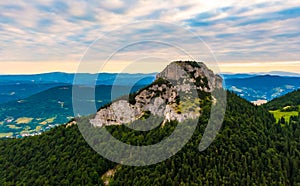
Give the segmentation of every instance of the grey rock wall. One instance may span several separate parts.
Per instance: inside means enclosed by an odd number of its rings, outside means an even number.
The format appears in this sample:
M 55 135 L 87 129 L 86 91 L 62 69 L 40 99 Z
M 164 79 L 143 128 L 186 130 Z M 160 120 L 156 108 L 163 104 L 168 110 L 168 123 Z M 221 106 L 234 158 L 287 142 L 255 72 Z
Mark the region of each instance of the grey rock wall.
M 161 72 L 156 77 L 157 81 L 138 93 L 135 97 L 135 103 L 131 104 L 126 100 L 118 100 L 114 102 L 106 108 L 100 109 L 96 114 L 95 118 L 90 120 L 90 123 L 94 126 L 98 127 L 110 125 L 119 125 L 132 122 L 140 118 L 148 111 L 150 111 L 152 115 L 157 116 L 164 117 L 166 121 L 176 120 L 180 122 L 187 119 L 194 119 L 200 116 L 200 109 L 199 101 L 195 97 L 195 93 L 200 90 L 201 91 L 210 92 L 217 88 L 222 88 L 222 79 L 219 75 L 215 75 L 211 70 L 206 67 L 204 63 L 196 62 L 172 62 Z M 160 79 L 164 79 L 169 81 L 172 85 L 155 83 Z M 180 96 L 180 102 L 176 101 Z M 207 83 L 204 82 L 206 77 Z M 188 108 L 189 106 L 193 109 Z M 197 81 L 201 82 L 196 83 Z

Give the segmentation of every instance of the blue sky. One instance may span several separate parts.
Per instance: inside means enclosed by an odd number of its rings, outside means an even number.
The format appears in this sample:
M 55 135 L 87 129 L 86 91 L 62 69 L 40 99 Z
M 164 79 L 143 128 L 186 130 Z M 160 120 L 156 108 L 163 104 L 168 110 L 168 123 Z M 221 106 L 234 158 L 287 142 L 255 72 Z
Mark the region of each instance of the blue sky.
M 202 48 L 194 38 L 194 34 L 203 40 L 211 50 L 216 58 L 222 72 L 250 72 L 280 70 L 300 72 L 300 0 L 256 0 L 252 1 L 240 0 L 208 1 L 196 0 L 159 1 L 109 0 L 98 1 L 94 0 L 43 0 L 17 1 L 0 1 L 0 74 L 19 73 L 36 73 L 50 71 L 61 71 L 74 72 L 88 47 L 98 38 L 120 27 L 124 30 L 116 35 L 117 39 L 101 41 L 117 42 L 123 40 L 117 46 L 121 46 L 132 39 L 141 41 L 150 36 L 157 40 L 161 39 L 170 43 L 179 38 L 186 43 L 181 45 L 185 50 L 193 52 Z M 143 61 L 142 57 L 137 59 L 137 54 L 150 51 L 152 59 L 163 56 L 160 60 L 170 61 L 175 59 L 173 54 L 167 55 L 169 49 L 153 44 L 155 50 L 145 46 L 134 47 L 122 55 L 117 56 L 114 63 L 118 66 L 130 60 Z M 126 25 L 138 22 L 140 27 L 142 21 L 155 20 L 174 25 L 192 32 L 189 36 L 184 32 L 173 32 L 166 27 L 155 25 L 136 29 Z M 98 53 L 102 53 L 98 59 L 104 60 L 106 56 L 115 45 L 110 44 L 93 49 Z M 204 62 L 207 58 L 196 55 L 195 59 Z M 119 71 L 113 65 L 106 71 Z M 129 55 L 133 57 L 121 58 Z M 185 57 L 178 55 L 180 59 Z

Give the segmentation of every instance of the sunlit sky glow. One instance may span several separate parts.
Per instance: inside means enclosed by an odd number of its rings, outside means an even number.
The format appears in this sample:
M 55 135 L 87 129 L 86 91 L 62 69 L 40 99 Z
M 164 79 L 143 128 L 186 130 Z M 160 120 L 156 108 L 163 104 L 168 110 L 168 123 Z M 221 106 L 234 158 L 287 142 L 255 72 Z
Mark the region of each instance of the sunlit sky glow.
M 226 0 L 222 1 L 218 0 L 184 0 L 168 1 L 154 0 L 150 1 L 120 0 L 67 0 L 63 1 L 55 0 L 38 0 L 26 1 L 16 0 L 14 1 L 0 1 L 0 74 L 23 74 L 49 72 L 53 71 L 76 72 L 81 58 L 91 43 L 104 34 L 121 26 L 138 21 L 155 20 L 172 23 L 195 33 L 211 48 L 218 61 L 219 68 L 224 72 L 265 72 L 277 70 L 283 71 L 300 72 L 300 0 Z M 121 66 L 129 62 L 124 59 L 119 59 L 103 70 L 113 72 L 121 71 Z M 167 32 L 167 30 L 161 29 L 152 34 Z M 141 33 L 129 33 L 135 37 L 139 37 Z M 196 47 L 191 39 L 188 47 Z M 144 68 L 143 72 L 154 71 L 150 68 Z M 177 38 L 184 38 L 186 35 L 178 35 Z M 166 55 L 165 60 L 174 60 Z

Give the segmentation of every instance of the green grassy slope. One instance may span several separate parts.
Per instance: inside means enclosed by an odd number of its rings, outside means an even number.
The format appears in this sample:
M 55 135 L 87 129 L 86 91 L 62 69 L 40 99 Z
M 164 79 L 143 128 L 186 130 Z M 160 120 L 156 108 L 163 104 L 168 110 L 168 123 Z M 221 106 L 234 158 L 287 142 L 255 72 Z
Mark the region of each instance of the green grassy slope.
M 290 117 L 295 116 L 296 116 L 298 115 L 298 111 L 291 111 L 285 112 L 278 110 L 272 111 L 271 109 L 270 114 L 271 112 L 274 116 L 277 122 L 279 122 L 280 119 L 283 118 L 286 120 L 284 121 L 289 121 Z
M 291 117 L 295 117 L 299 115 L 300 107 L 300 90 L 298 90 L 293 92 L 292 92 L 285 95 L 277 98 L 263 105 L 263 107 L 264 107 L 270 111 L 270 113 L 272 113 L 276 119 L 277 122 L 281 122 L 282 118 L 284 118 L 284 121 L 289 122 L 289 121 Z

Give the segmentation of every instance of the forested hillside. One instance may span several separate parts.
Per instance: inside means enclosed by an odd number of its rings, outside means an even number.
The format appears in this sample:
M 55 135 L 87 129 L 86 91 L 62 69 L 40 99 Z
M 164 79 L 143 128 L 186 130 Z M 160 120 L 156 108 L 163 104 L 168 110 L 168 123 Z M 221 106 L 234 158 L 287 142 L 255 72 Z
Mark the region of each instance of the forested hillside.
M 76 125 L 66 128 L 66 126 L 62 125 L 42 134 L 39 136 L 28 137 L 20 139 L 10 139 L 0 140 L 0 183 L 4 185 L 67 185 L 71 184 L 82 185 L 88 185 L 102 184 L 102 182 L 99 175 L 104 174 L 108 169 L 113 168 L 116 164 L 104 159 L 91 149 L 84 140 Z
M 300 89 L 295 91 L 294 91 L 287 94 L 278 98 L 276 98 L 264 105 L 267 109 L 271 110 L 275 110 L 280 109 L 287 106 L 296 106 L 300 105 Z
M 255 106 L 232 93 L 227 92 L 228 104 L 224 122 L 222 128 L 214 141 L 209 148 L 202 152 L 197 150 L 208 119 L 209 109 L 205 110 L 201 117 L 197 128 L 192 138 L 184 148 L 174 156 L 163 162 L 154 165 L 142 167 L 118 166 L 113 178 L 108 182 L 112 185 L 219 185 L 295 185 L 300 184 L 300 128 L 299 119 L 295 125 L 277 125 L 273 116 L 265 108 Z M 62 125 L 39 136 L 29 137 L 21 139 L 8 139 L 0 141 L 0 183 L 7 185 L 50 185 L 103 185 L 102 175 L 107 171 L 117 166 L 116 164 L 104 159 L 88 146 L 81 135 L 76 125 L 69 127 Z M 109 129 L 114 136 L 128 143 L 135 144 L 141 140 L 146 139 L 140 144 L 151 144 L 171 133 L 177 124 L 173 122 L 147 133 L 135 133 L 122 126 L 110 126 Z M 151 141 L 148 135 L 155 136 L 155 139 Z

